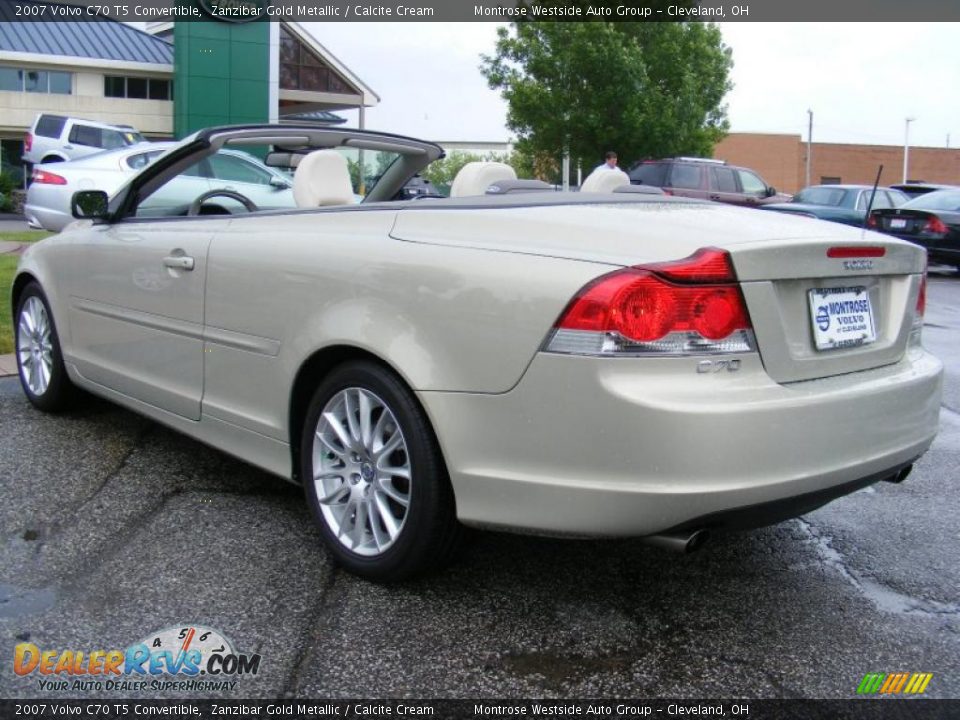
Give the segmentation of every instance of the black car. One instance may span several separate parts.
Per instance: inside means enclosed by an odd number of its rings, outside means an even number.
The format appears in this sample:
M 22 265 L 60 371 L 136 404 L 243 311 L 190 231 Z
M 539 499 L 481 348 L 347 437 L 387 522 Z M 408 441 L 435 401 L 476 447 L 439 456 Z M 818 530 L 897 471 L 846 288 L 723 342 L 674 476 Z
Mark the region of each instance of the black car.
M 926 248 L 930 262 L 954 265 L 960 270 L 960 189 L 937 191 L 922 195 L 895 209 L 880 209 L 872 211 L 868 223 L 869 227 L 918 244 Z

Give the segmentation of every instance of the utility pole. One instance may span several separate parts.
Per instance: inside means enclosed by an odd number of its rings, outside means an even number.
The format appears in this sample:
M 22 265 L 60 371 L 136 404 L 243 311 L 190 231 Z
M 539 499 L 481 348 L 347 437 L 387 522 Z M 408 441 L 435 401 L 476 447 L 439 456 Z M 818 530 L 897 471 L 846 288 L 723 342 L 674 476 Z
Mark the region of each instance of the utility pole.
M 811 184 L 811 169 L 812 147 L 812 137 L 813 115 L 813 111 L 808 108 L 808 130 L 805 175 L 805 187 L 809 187 Z
M 917 119 L 913 117 L 906 117 L 905 122 L 904 158 L 903 165 L 903 183 L 907 183 L 908 177 L 909 149 L 909 131 L 910 123 Z

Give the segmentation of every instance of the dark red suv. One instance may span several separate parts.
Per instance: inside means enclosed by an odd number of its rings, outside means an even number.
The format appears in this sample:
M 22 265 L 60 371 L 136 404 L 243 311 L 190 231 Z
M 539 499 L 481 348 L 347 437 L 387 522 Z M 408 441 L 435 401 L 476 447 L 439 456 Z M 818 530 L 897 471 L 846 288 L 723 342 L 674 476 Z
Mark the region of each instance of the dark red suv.
M 628 173 L 632 184 L 661 187 L 668 194 L 716 201 L 743 206 L 752 206 L 788 201 L 791 196 L 779 194 L 758 175 L 749 169 L 728 165 L 725 161 L 699 158 L 680 157 L 667 159 L 643 161 L 634 166 Z

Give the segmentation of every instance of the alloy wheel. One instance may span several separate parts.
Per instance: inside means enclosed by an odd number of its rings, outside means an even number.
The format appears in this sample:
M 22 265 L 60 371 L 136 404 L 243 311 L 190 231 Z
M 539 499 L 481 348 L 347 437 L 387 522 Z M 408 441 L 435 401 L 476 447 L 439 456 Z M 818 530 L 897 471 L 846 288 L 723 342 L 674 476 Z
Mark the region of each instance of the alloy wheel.
M 380 397 L 365 388 L 349 387 L 332 396 L 322 410 L 315 429 L 312 453 L 313 483 L 323 518 L 333 534 L 344 547 L 356 554 L 369 557 L 382 554 L 394 544 L 403 529 L 410 507 L 412 474 L 407 444 L 393 411 Z
M 23 303 L 18 321 L 17 350 L 21 375 L 26 385 L 34 395 L 41 396 L 47 391 L 53 372 L 53 348 L 51 324 L 45 306 L 38 296 L 31 296 Z

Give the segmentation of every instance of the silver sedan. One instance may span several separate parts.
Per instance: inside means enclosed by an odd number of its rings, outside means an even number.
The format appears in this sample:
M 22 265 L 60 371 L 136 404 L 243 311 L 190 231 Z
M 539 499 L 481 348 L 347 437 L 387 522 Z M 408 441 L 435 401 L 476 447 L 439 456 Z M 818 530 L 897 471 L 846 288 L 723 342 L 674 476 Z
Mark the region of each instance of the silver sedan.
M 453 556 L 464 525 L 564 536 L 638 536 L 678 550 L 693 550 L 713 531 L 756 527 L 796 516 L 876 481 L 902 481 L 938 430 L 942 367 L 920 344 L 926 291 L 924 250 L 895 238 L 829 223 L 675 197 L 638 194 L 612 184 L 604 192 L 504 194 L 494 189 L 516 175 L 501 163 L 469 163 L 453 181 L 450 198 L 397 201 L 404 183 L 443 153 L 435 144 L 382 133 L 289 126 L 211 128 L 183 140 L 113 193 L 82 191 L 72 197 L 73 224 L 24 253 L 13 286 L 17 354 L 23 391 L 35 407 L 52 412 L 68 406 L 78 388 L 100 395 L 302 486 L 330 554 L 348 569 L 372 580 L 396 580 L 441 566 Z M 231 151 L 250 153 L 270 167 L 292 168 L 295 209 L 267 210 L 238 190 L 208 189 L 184 204 L 164 191 Z

